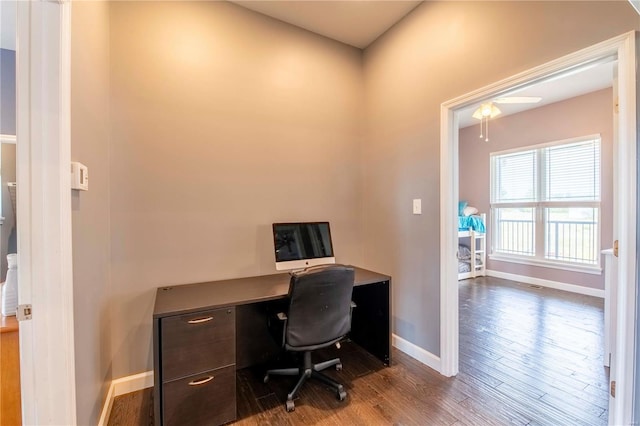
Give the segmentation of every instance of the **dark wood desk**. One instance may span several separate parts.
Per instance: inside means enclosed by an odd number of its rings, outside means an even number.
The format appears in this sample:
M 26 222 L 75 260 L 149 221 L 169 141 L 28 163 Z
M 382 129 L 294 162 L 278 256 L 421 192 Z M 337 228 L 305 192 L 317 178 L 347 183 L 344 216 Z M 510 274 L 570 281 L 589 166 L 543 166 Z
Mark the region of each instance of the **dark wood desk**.
M 235 382 L 235 370 L 266 362 L 281 350 L 268 333 L 266 318 L 270 313 L 279 311 L 286 301 L 290 277 L 288 273 L 165 287 L 157 289 L 153 319 L 154 359 L 154 403 L 156 424 L 168 426 L 176 424 L 203 425 L 222 424 L 236 419 Z M 387 366 L 390 362 L 391 346 L 390 311 L 391 277 L 356 267 L 353 300 L 357 306 L 353 314 L 350 338 L 378 358 Z

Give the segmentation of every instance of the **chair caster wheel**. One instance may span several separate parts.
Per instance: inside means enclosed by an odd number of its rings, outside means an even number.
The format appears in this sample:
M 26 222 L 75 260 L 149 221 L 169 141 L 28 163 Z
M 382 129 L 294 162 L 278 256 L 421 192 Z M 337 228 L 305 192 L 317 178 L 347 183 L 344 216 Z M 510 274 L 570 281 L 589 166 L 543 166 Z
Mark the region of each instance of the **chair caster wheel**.
M 265 375 L 263 379 L 263 383 L 266 383 L 264 384 L 268 383 L 269 379 L 269 375 L 267 375 L 269 374 Z
M 339 401 L 343 401 L 345 400 L 347 395 L 346 391 L 339 391 L 337 395 Z
M 295 405 L 293 401 L 289 400 L 287 400 L 286 403 L 286 410 L 287 412 L 291 412 L 295 410 Z
M 343 367 L 341 363 L 337 363 L 339 364 L 336 364 L 335 369 L 336 367 L 336 371 L 341 371 Z

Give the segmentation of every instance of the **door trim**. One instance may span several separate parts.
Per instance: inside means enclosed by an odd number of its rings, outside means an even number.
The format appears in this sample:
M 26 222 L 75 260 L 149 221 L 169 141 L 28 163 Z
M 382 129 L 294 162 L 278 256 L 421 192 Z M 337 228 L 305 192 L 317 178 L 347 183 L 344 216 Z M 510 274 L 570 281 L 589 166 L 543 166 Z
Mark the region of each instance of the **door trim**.
M 32 304 L 33 310 L 32 320 L 20 322 L 20 348 L 22 411 L 23 424 L 76 424 L 76 398 L 72 262 L 70 164 L 70 1 L 35 1 L 31 2 L 18 2 L 17 9 L 17 155 L 17 170 L 18 262 L 19 304 Z
M 617 125 L 619 140 L 615 154 L 618 166 L 618 174 L 613 184 L 618 186 L 619 197 L 614 219 L 617 223 L 618 234 L 613 236 L 620 241 L 620 252 L 618 276 L 621 284 L 618 299 L 618 334 L 616 368 L 610 380 L 617 380 L 617 397 L 612 400 L 610 424 L 627 424 L 631 422 L 633 399 L 633 383 L 628 378 L 633 377 L 634 368 L 635 332 L 634 324 L 636 291 L 636 248 L 635 244 L 636 228 L 636 87 L 635 52 L 636 34 L 632 31 L 552 61 L 445 102 L 441 105 L 440 186 L 441 259 L 440 263 L 441 317 L 441 373 L 447 377 L 458 374 L 459 350 L 459 329 L 457 263 L 455 254 L 457 249 L 457 226 L 456 222 L 459 192 L 458 135 L 458 111 L 470 105 L 492 97 L 497 97 L 517 88 L 536 83 L 550 77 L 608 57 L 617 57 L 618 69 L 619 119 Z

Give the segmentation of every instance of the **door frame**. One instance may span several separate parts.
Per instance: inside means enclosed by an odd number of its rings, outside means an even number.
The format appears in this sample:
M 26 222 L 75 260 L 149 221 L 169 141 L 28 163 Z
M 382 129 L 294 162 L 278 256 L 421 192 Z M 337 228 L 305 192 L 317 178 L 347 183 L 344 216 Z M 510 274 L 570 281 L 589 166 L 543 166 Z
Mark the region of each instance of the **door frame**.
M 23 424 L 76 424 L 76 398 L 71 227 L 70 146 L 70 1 L 44 1 L 17 2 L 16 86 L 17 90 L 17 212 L 20 219 L 17 225 L 19 304 L 32 304 L 32 319 L 20 322 L 20 357 Z
M 614 180 L 619 196 L 617 205 L 614 209 L 614 221 L 617 225 L 617 233 L 613 238 L 619 240 L 619 251 L 618 274 L 619 278 L 616 357 L 611 379 L 617 381 L 616 398 L 611 399 L 610 424 L 631 424 L 633 408 L 633 381 L 628 379 L 634 376 L 636 292 L 637 285 L 636 274 L 636 180 L 637 176 L 636 153 L 636 33 L 632 31 L 586 48 L 445 102 L 441 106 L 440 177 L 440 217 L 441 229 L 440 246 L 441 258 L 440 262 L 441 324 L 440 335 L 441 373 L 446 376 L 457 375 L 459 367 L 459 326 L 457 260 L 457 226 L 456 222 L 459 192 L 459 125 L 458 114 L 461 109 L 490 98 L 498 97 L 516 89 L 542 81 L 548 78 L 608 57 L 616 56 L 618 63 L 618 78 L 617 82 L 619 111 L 617 125 L 618 142 L 614 154 L 618 167 Z

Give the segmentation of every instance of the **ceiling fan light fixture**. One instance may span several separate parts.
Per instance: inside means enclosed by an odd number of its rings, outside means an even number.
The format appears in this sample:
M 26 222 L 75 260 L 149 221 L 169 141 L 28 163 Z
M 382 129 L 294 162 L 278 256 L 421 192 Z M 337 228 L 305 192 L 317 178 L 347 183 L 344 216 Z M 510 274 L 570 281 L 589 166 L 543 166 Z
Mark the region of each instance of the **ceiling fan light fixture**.
M 488 102 L 481 105 L 473 114 L 473 118 L 479 119 L 488 118 L 493 118 L 502 113 L 492 102 Z
M 487 142 L 489 141 L 488 134 L 488 123 L 489 119 L 498 116 L 501 112 L 492 102 L 483 103 L 474 113 L 472 117 L 480 120 L 480 138 L 485 140 Z M 485 130 L 485 134 L 483 134 L 483 126 Z

